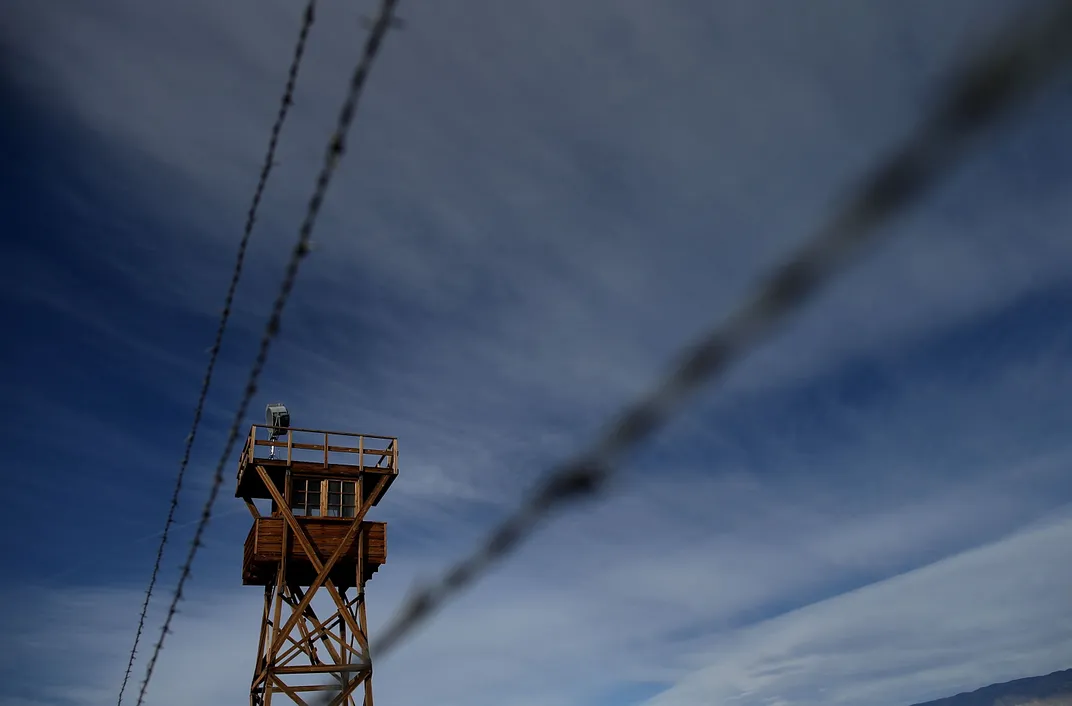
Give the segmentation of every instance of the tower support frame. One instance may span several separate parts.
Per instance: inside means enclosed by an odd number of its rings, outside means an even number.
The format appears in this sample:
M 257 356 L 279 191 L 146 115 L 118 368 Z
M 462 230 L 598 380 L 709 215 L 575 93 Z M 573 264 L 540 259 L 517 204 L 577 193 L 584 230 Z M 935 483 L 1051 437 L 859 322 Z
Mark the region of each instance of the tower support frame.
M 376 475 L 371 494 L 363 492 L 366 472 L 357 476 L 357 497 L 363 499 L 329 557 L 322 555 L 309 533 L 292 512 L 290 472 L 282 494 L 263 465 L 256 465 L 255 470 L 274 502 L 273 515 L 283 518 L 283 543 L 274 578 L 265 588 L 257 661 L 250 691 L 250 706 L 272 706 L 274 697 L 286 697 L 290 702 L 310 706 L 303 694 L 328 691 L 336 693 L 330 702 L 332 706 L 373 706 L 371 658 L 369 654 L 365 605 L 366 555 L 363 521 L 370 508 L 383 492 L 391 477 L 383 474 Z M 357 547 L 356 574 L 353 580 L 354 595 L 349 595 L 349 588 L 338 589 L 331 577 L 343 554 L 352 554 Z M 316 573 L 307 586 L 296 585 L 288 566 L 292 542 Z M 313 608 L 313 598 L 321 593 L 330 598 L 334 612 L 321 619 Z M 308 683 L 312 679 L 320 680 L 330 675 L 332 684 Z

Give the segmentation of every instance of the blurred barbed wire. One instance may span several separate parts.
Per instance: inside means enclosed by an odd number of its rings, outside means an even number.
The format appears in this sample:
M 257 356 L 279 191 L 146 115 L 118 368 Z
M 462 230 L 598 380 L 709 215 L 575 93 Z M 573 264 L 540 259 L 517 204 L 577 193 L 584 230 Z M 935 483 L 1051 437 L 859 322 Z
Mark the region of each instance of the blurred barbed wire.
M 336 169 L 345 152 L 346 138 L 356 113 L 356 108 L 374 61 L 393 17 L 398 0 L 383 0 L 378 17 L 369 34 L 360 60 L 351 77 L 349 87 L 326 151 L 323 165 L 318 177 L 277 297 L 275 301 L 242 397 L 228 433 L 227 441 L 215 469 L 208 498 L 203 507 L 186 559 L 181 567 L 179 579 L 148 665 L 137 702 L 141 706 L 171 624 L 183 599 L 183 589 L 191 574 L 193 563 L 202 544 L 205 530 L 211 518 L 214 506 L 224 479 L 224 468 L 232 452 L 249 405 L 257 390 L 257 384 L 266 362 L 271 345 L 279 331 L 283 312 L 294 286 L 301 263 L 308 254 L 311 237 L 317 218 Z M 304 37 L 312 20 L 312 11 L 307 9 L 315 3 L 309 0 L 298 44 L 304 47 Z M 300 58 L 300 52 L 296 51 L 296 58 Z
M 124 694 L 132 673 L 148 610 L 159 575 L 164 552 L 175 519 L 185 475 L 204 410 L 205 404 L 242 273 L 247 251 L 265 188 L 275 162 L 275 154 L 281 132 L 291 105 L 309 34 L 314 21 L 316 0 L 308 0 L 303 16 L 287 79 L 276 117 L 272 127 L 268 146 L 260 174 L 248 212 L 234 267 L 212 347 L 208 351 L 209 357 L 195 409 L 191 429 L 185 440 L 185 446 L 172 494 L 166 519 L 142 605 L 133 643 L 117 699 L 117 706 L 121 706 Z
M 446 570 L 438 580 L 414 591 L 369 647 L 369 659 L 382 657 L 427 620 L 453 596 L 468 587 L 519 546 L 552 513 L 570 503 L 599 499 L 613 478 L 622 453 L 646 439 L 705 384 L 709 384 L 795 312 L 815 297 L 867 245 L 874 242 L 888 225 L 935 186 L 940 178 L 951 170 L 979 136 L 1058 71 L 1072 56 L 1072 0 L 1054 0 L 1046 11 L 1017 21 L 951 77 L 946 91 L 908 140 L 861 180 L 843 204 L 811 239 L 761 283 L 725 321 L 687 349 L 677 364 L 643 396 L 619 414 L 597 441 L 567 462 L 551 470 L 524 501 L 471 552 Z M 317 703 L 328 703 L 334 698 L 327 694 Z

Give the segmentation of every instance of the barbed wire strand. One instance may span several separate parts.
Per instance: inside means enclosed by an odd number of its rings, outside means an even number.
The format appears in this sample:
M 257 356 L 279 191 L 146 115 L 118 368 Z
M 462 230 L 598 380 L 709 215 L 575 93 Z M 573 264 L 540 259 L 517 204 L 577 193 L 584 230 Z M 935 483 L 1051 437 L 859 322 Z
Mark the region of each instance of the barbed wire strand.
M 209 358 L 194 413 L 191 429 L 185 440 L 185 447 L 176 478 L 167 516 L 139 617 L 134 641 L 117 700 L 117 706 L 121 706 L 124 693 L 132 673 L 150 602 L 157 582 L 165 548 L 174 522 L 186 470 L 188 466 L 224 335 L 230 317 L 237 288 L 243 269 L 246 254 L 264 191 L 275 162 L 275 154 L 281 132 L 291 105 L 309 33 L 314 22 L 316 0 L 309 0 L 306 6 L 282 98 L 270 135 L 267 151 L 248 212 L 232 275 L 213 344 L 209 351 Z
M 444 572 L 437 582 L 413 592 L 370 647 L 369 656 L 383 657 L 454 595 L 464 589 L 512 551 L 554 511 L 572 501 L 595 499 L 608 486 L 622 452 L 653 434 L 702 384 L 710 382 L 820 291 L 866 245 L 875 240 L 881 228 L 916 201 L 959 161 L 972 141 L 1053 74 L 1072 54 L 1072 0 L 1057 0 L 1049 14 L 1000 37 L 957 76 L 935 110 L 911 139 L 861 182 L 847 202 L 818 234 L 763 282 L 724 323 L 687 350 L 679 364 L 649 392 L 624 411 L 597 442 L 574 459 L 552 470 L 515 512 L 493 530 L 478 548 Z M 319 699 L 322 704 L 334 698 L 329 694 Z M 359 663 L 352 671 L 368 668 Z
M 137 703 L 141 706 L 171 624 L 178 610 L 178 604 L 182 601 L 185 584 L 190 577 L 194 560 L 203 542 L 203 537 L 224 479 L 224 468 L 232 452 L 249 405 L 257 391 L 257 384 L 266 363 L 271 344 L 279 331 L 282 315 L 295 283 L 301 263 L 308 254 L 312 232 L 334 173 L 345 151 L 346 137 L 355 115 L 358 102 L 370 71 L 391 23 L 398 0 L 381 0 L 380 11 L 367 39 L 362 56 L 351 77 L 348 92 L 341 108 L 336 128 L 327 148 L 323 167 L 318 177 L 280 288 L 263 335 L 255 361 L 250 371 L 245 390 L 229 431 L 225 447 L 216 466 L 208 499 L 205 503 L 164 622 L 148 665 Z

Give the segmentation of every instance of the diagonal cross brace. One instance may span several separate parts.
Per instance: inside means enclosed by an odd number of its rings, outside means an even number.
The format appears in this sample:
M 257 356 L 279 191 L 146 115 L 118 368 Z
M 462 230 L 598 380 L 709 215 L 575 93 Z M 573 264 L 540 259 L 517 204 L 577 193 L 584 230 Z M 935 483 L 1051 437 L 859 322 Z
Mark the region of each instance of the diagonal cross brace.
M 326 563 L 322 562 L 304 527 L 299 524 L 285 502 L 280 502 L 282 497 L 273 484 L 266 484 L 282 514 L 318 574 L 309 590 L 297 606 L 293 606 L 293 612 L 273 643 L 271 653 L 276 653 L 296 624 L 301 615 L 310 604 L 312 596 L 320 586 L 324 585 L 339 606 L 345 604 L 332 583 L 327 577 L 334 566 L 352 541 L 375 497 L 386 480 L 384 476 L 367 502 L 363 504 L 335 551 Z M 341 611 L 341 616 L 351 630 L 358 634 L 362 633 L 353 616 L 346 611 Z M 266 479 L 267 473 L 259 465 L 256 470 Z
M 334 632 L 336 623 L 345 622 L 340 613 L 341 609 L 352 610 L 360 597 L 346 603 L 345 608 L 338 608 L 326 622 L 321 622 L 310 605 L 307 609 L 303 620 L 312 623 L 312 630 L 306 630 L 303 634 L 303 642 L 315 642 L 319 640 L 326 648 L 335 664 L 345 664 L 351 655 L 363 660 L 363 654 L 348 644 L 342 643 L 338 633 Z M 277 656 L 281 663 L 304 651 L 302 644 L 296 643 L 284 653 Z M 291 595 L 285 599 L 291 608 L 296 607 L 303 594 L 292 586 L 290 586 Z M 333 639 L 341 641 L 338 650 Z M 302 630 L 303 621 L 299 621 L 298 626 Z
M 334 643 L 331 638 L 337 636 L 334 632 L 336 623 L 342 623 L 345 619 L 340 615 L 341 609 L 353 610 L 362 598 L 359 596 L 353 599 L 349 599 L 343 594 L 346 604 L 343 608 L 339 608 L 325 621 L 320 620 L 311 606 L 306 609 L 305 618 L 314 626 L 309 635 L 310 639 L 319 640 L 323 643 L 336 663 L 343 663 L 344 655 L 353 654 L 361 658 L 361 654 L 350 645 L 346 644 L 341 644 L 341 651 L 337 652 Z M 290 595 L 288 604 L 293 608 L 297 606 L 304 594 L 299 588 L 289 585 Z
M 257 672 L 252 684 L 253 690 L 265 682 L 265 688 L 273 688 L 270 673 L 280 674 L 280 666 L 285 667 L 292 660 L 303 653 L 310 658 L 314 666 L 322 663 L 315 659 L 315 641 L 320 640 L 328 650 L 333 661 L 327 664 L 342 665 L 353 655 L 362 660 L 364 656 L 350 645 L 343 645 L 344 654 L 337 652 L 331 638 L 334 636 L 331 625 L 338 622 L 344 622 L 339 608 L 325 624 L 321 622 L 310 604 L 297 626 L 302 633 L 302 640 L 295 640 L 290 633 L 284 636 L 285 640 L 291 644 L 286 651 L 277 652 L 274 656 L 274 666 L 263 660 L 263 665 Z M 295 608 L 303 593 L 291 584 L 286 584 L 289 591 L 282 589 L 284 602 L 291 608 Z M 276 592 L 269 590 L 270 596 L 266 599 L 265 616 L 262 628 L 272 624 L 267 614 L 270 608 L 270 601 Z M 362 600 L 360 596 L 346 602 L 345 609 L 350 610 Z M 311 621 L 314 628 L 311 632 L 304 628 L 304 620 Z M 358 682 L 364 678 L 359 674 Z M 346 683 L 341 683 L 340 688 L 344 687 Z M 264 648 L 262 637 L 262 653 Z M 332 674 L 337 678 L 341 676 Z
M 365 516 L 390 476 L 386 474 L 382 475 L 368 498 L 355 513 L 354 520 L 332 554 L 326 562 L 322 562 L 304 527 L 298 523 L 287 503 L 271 481 L 264 467 L 257 465 L 256 469 L 276 504 L 283 518 L 291 528 L 311 563 L 318 573 L 305 595 L 293 611 L 272 645 L 270 654 L 275 654 L 285 641 L 284 635 L 289 634 L 294 628 L 297 621 L 311 603 L 313 595 L 322 586 L 327 584 L 327 589 L 339 605 L 344 604 L 333 584 L 328 579 L 329 573 L 345 552 L 359 530 Z M 361 634 L 361 629 L 347 611 L 341 611 L 348 626 L 353 632 Z
M 330 702 L 329 706 L 335 706 L 347 703 L 348 698 L 352 695 L 361 681 L 360 679 L 354 679 L 349 681 Z
M 300 706 L 309 706 L 308 702 L 301 698 L 301 697 L 294 689 L 294 688 L 286 684 L 276 676 L 272 675 L 269 679 L 267 686 L 269 689 L 274 687 L 279 689 L 288 696 L 296 703 Z M 274 680 L 275 684 L 271 684 Z

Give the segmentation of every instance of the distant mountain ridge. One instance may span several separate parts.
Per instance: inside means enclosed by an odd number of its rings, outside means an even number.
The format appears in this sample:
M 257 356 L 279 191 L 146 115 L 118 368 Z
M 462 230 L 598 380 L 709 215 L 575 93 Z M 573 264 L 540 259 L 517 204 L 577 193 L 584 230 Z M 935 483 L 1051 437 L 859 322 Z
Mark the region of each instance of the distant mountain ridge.
M 1072 706 L 1072 668 L 1042 676 L 1030 677 L 987 686 L 974 691 L 923 703 L 913 706 Z

